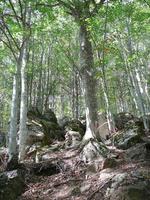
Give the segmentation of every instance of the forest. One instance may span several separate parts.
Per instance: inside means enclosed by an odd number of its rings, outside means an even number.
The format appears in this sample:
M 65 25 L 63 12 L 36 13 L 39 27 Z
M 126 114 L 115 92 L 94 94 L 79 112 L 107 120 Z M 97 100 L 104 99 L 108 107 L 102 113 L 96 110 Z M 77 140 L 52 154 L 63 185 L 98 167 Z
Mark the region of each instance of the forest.
M 150 200 L 150 195 L 150 4 L 149 0 L 0 0 L 0 137 L 0 200 L 90 200 Z

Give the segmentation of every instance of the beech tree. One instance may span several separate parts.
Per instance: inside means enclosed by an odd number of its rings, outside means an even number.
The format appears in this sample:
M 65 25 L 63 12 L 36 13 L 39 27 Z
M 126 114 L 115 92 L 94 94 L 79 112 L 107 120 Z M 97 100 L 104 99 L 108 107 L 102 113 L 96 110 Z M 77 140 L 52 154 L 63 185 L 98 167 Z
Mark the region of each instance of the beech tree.
M 11 107 L 10 128 L 8 138 L 8 151 L 10 160 L 18 154 L 17 145 L 17 135 L 18 113 L 20 113 L 20 120 L 19 133 L 20 131 L 19 140 L 19 157 L 21 160 L 24 156 L 25 151 L 26 135 L 27 135 L 26 124 L 27 106 L 26 102 L 27 98 L 26 81 L 27 49 L 29 39 L 30 31 L 30 27 L 29 20 L 30 16 L 28 16 L 29 11 L 27 7 L 27 3 L 18 2 L 17 6 L 10 0 L 8 2 L 4 2 L 1 6 L 2 6 L 3 10 L 2 14 L 0 15 L 1 19 L 1 25 L 0 29 L 2 34 L 2 38 L 1 40 L 9 49 L 13 56 L 11 62 L 15 62 L 16 66 L 14 75 L 13 86 L 12 103 Z M 21 90 L 21 98 L 20 100 L 19 93 Z M 20 37 L 17 37 L 17 34 L 21 34 Z M 21 81 L 21 89 L 20 86 L 20 79 Z M 20 112 L 18 111 L 20 106 Z
M 88 28 L 87 20 L 92 17 L 96 15 L 98 10 L 102 5 L 104 2 L 104 0 L 97 3 L 96 1 L 85 1 L 87 2 L 81 1 L 58 1 L 59 4 L 63 6 L 66 10 L 66 12 L 73 16 L 76 22 L 78 23 L 79 27 L 80 54 L 80 73 L 83 81 L 84 93 L 86 105 L 86 131 L 84 139 L 95 138 L 96 138 L 96 134 L 97 118 L 97 108 L 96 87 L 96 83 L 95 76 L 94 63 L 92 45 L 90 35 Z
M 149 30 L 147 25 L 149 22 L 149 6 L 146 1 L 98 1 L 66 0 L 22 1 L 4 1 L 0 3 L 0 45 L 1 49 L 0 56 L 0 70 L 2 75 L 0 79 L 0 88 L 1 126 L 6 127 L 10 110 L 8 105 L 11 103 L 11 108 L 9 146 L 10 158 L 17 153 L 17 124 L 20 123 L 19 145 L 20 157 L 23 157 L 25 147 L 26 127 L 26 109 L 36 105 L 42 113 L 49 108 L 53 109 L 58 117 L 71 116 L 74 118 L 78 118 L 86 113 L 86 121 L 87 129 L 84 137 L 84 141 L 95 141 L 98 145 L 99 136 L 99 132 L 97 131 L 98 119 L 97 113 L 106 113 L 110 132 L 114 130 L 113 115 L 119 112 L 130 112 L 143 119 L 145 129 L 148 130 L 148 118 L 150 98 L 149 97 Z M 12 79 L 14 75 L 13 91 L 11 91 Z M 12 101 L 9 97 L 12 92 Z

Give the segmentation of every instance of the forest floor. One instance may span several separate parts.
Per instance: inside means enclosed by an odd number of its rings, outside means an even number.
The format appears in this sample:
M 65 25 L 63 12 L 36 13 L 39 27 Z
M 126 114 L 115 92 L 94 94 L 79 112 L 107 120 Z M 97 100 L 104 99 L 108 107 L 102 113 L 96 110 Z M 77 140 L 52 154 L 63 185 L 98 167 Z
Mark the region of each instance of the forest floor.
M 26 187 L 24 193 L 17 200 L 100 200 L 109 199 L 109 195 L 105 194 L 111 189 L 111 187 L 114 177 L 121 176 L 126 174 L 126 184 L 132 184 L 139 175 L 140 174 L 148 179 L 150 178 L 150 162 L 142 159 L 130 161 L 126 159 L 126 154 L 128 150 L 119 150 L 112 146 L 108 146 L 110 150 L 117 159 L 116 165 L 112 165 L 104 161 L 95 160 L 94 162 L 89 164 L 85 164 L 80 160 L 80 156 L 77 150 L 66 150 L 62 149 L 54 152 L 49 153 L 49 160 L 45 163 L 51 163 L 51 160 L 57 160 L 64 165 L 57 164 L 60 172 L 56 174 L 50 175 L 45 174 L 41 175 L 37 175 L 33 174 L 29 176 L 26 176 Z M 31 163 L 27 165 L 28 167 L 35 164 Z M 117 200 L 116 196 L 113 200 Z M 136 176 L 134 175 L 136 171 Z M 118 199 L 121 199 L 120 196 Z

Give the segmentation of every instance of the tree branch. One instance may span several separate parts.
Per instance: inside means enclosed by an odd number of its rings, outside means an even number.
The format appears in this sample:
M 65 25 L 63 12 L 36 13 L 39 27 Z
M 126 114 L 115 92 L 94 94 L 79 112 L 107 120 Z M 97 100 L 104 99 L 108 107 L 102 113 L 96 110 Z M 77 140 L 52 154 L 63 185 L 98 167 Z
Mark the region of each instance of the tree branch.
M 20 6 L 20 10 L 22 21 L 23 19 L 23 10 L 21 2 L 21 0 L 18 0 L 19 6 Z
M 20 50 L 19 46 L 14 38 L 11 33 L 8 27 L 5 22 L 3 17 L 1 18 L 3 22 L 3 27 L 6 28 L 7 31 L 10 37 L 14 43 L 17 49 Z
M 0 41 L 2 41 L 11 51 L 16 61 L 17 61 L 17 57 L 15 52 L 12 46 L 9 38 L 4 30 L 0 27 L 1 30 L 5 36 L 8 42 L 8 43 L 1 38 Z
M 49 7 L 50 8 L 56 7 L 60 5 L 60 3 L 59 2 L 55 4 L 51 4 L 39 3 L 36 4 L 37 8 L 39 6 Z
M 21 27 L 20 21 L 18 20 L 18 16 L 15 9 L 13 4 L 11 0 L 9 0 L 10 5 L 14 13 L 14 14 L 19 26 Z

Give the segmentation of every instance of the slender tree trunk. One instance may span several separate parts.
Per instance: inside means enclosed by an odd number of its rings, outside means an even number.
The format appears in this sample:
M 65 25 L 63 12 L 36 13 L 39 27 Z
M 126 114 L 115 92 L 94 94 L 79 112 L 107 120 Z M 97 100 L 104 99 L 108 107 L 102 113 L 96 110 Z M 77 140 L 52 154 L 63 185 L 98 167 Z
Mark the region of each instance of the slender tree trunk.
M 79 80 L 78 76 L 78 72 L 75 72 L 75 118 L 78 119 L 79 117 L 79 81 L 78 78 Z
M 43 65 L 44 51 L 43 47 L 42 46 L 41 59 L 40 57 L 40 61 L 39 65 L 40 63 L 39 75 L 38 86 L 37 93 L 36 106 L 42 114 L 43 109 L 42 100 L 42 79 L 43 69 Z
M 27 78 L 26 74 L 27 56 L 27 43 L 25 40 L 21 49 L 21 57 L 22 61 L 21 68 L 21 96 L 20 113 L 20 126 L 19 133 L 20 131 L 19 140 L 19 159 L 20 161 L 24 159 L 25 153 L 26 142 L 27 136 L 27 129 L 26 125 L 27 117 Z
M 72 77 L 73 81 L 72 79 L 71 91 L 71 100 L 72 114 L 72 118 L 75 118 L 75 74 L 73 69 L 73 76 L 72 74 L 73 78 Z
M 10 128 L 8 136 L 8 148 L 9 160 L 11 160 L 13 156 L 14 156 L 18 153 L 17 148 L 17 126 L 18 118 L 18 114 L 19 106 L 18 108 L 19 102 L 19 96 L 18 98 L 19 92 L 19 86 L 20 70 L 21 60 L 21 56 L 19 56 L 17 64 L 17 70 L 15 76 L 14 74 L 13 83 L 13 91 L 12 96 L 11 111 L 10 124 Z

